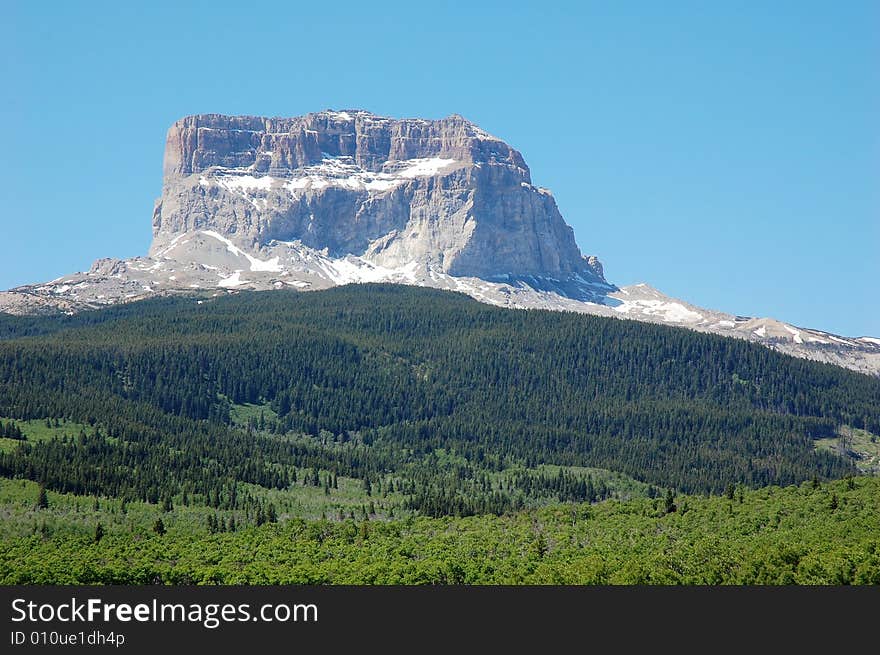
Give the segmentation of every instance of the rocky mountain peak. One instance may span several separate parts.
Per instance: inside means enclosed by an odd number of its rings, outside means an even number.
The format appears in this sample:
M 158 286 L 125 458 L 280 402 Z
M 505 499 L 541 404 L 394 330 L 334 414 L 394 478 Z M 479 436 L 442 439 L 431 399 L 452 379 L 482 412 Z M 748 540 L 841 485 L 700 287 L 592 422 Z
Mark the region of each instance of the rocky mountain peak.
M 490 277 L 504 275 L 565 279 L 576 276 L 603 284 L 599 262 L 583 258 L 549 191 L 532 186 L 529 169 L 518 151 L 457 114 L 439 120 L 386 118 L 361 110 L 327 110 L 289 119 L 210 114 L 185 117 L 171 125 L 166 141 L 163 194 L 154 211 L 152 255 L 164 250 L 176 236 L 197 229 L 213 229 L 243 249 L 261 249 L 274 242 L 294 242 L 338 256 L 353 255 L 379 266 L 392 268 L 414 263 L 420 268 L 460 276 Z
M 148 257 L 97 260 L 89 271 L 0 293 L 0 312 L 23 314 L 75 311 L 172 293 L 223 294 L 242 290 L 289 288 L 315 290 L 346 283 L 389 282 L 433 287 L 466 293 L 479 301 L 510 308 L 538 308 L 581 312 L 668 324 L 745 339 L 797 356 L 821 360 L 871 374 L 880 374 L 880 338 L 849 338 L 787 324 L 773 319 L 738 316 L 702 308 L 671 297 L 645 284 L 619 288 L 605 281 L 602 263 L 593 255 L 582 255 L 549 190 L 532 185 L 528 167 L 518 151 L 457 113 L 438 120 L 383 117 L 361 109 L 329 109 L 292 118 L 203 114 L 177 120 L 167 132 L 162 192 L 153 212 L 153 240 Z

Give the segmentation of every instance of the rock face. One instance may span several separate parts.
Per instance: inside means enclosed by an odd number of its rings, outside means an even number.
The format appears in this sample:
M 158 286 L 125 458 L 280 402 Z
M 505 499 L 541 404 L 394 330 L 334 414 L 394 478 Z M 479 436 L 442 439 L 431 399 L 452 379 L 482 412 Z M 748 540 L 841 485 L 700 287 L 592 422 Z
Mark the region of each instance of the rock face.
M 208 115 L 186 117 L 173 125 L 167 135 L 162 193 L 153 213 L 153 240 L 148 257 L 97 260 L 89 271 L 0 293 L 0 311 L 16 314 L 68 313 L 170 293 L 194 292 L 215 295 L 247 289 L 296 288 L 304 291 L 357 282 L 390 282 L 433 287 L 466 293 L 479 301 L 510 308 L 539 308 L 581 312 L 674 325 L 745 339 L 797 356 L 818 360 L 880 376 L 880 338 L 850 338 L 794 326 L 773 319 L 742 317 L 697 307 L 641 284 L 621 289 L 605 281 L 602 265 L 595 256 L 582 256 L 549 191 L 531 185 L 530 172 L 519 152 L 458 115 L 439 120 L 391 119 L 356 110 L 319 112 L 291 119 Z
M 567 278 L 578 275 L 595 282 L 603 281 L 599 262 L 581 257 L 572 229 L 564 222 L 549 191 L 534 187 L 521 154 L 457 114 L 441 120 L 389 119 L 361 111 L 322 112 L 288 119 L 207 115 L 185 117 L 170 128 L 166 142 L 163 192 L 153 215 L 154 241 L 149 254 L 161 253 L 177 235 L 199 229 L 212 229 L 246 250 L 257 250 L 279 242 L 298 242 L 336 257 L 352 254 L 379 266 L 393 268 L 414 262 L 424 268 L 455 276 L 491 277 L 501 275 Z

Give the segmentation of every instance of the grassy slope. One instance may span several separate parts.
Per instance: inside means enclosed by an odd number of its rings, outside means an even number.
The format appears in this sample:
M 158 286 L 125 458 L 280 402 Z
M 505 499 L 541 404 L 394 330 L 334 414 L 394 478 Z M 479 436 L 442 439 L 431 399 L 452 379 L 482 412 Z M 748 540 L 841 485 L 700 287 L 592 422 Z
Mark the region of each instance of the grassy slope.
M 227 522 L 233 517 L 240 527 L 254 520 L 242 510 L 215 509 L 200 503 L 183 505 L 179 496 L 174 499 L 172 512 L 165 512 L 159 504 L 131 501 L 123 504 L 121 499 L 85 496 L 47 490 L 49 508 L 37 509 L 39 487 L 36 482 L 0 477 L 0 547 L 5 540 L 39 534 L 55 537 L 68 536 L 92 536 L 97 522 L 101 523 L 107 533 L 125 535 L 148 535 L 157 518 L 162 518 L 169 535 L 176 537 L 195 538 L 207 535 L 208 516 L 214 515 Z M 242 483 L 239 490 L 267 504 L 274 504 L 280 522 L 292 519 L 314 520 L 324 518 L 335 521 L 353 518 L 362 519 L 364 510 L 374 509 L 370 519 L 386 520 L 406 517 L 413 513 L 402 506 L 405 496 L 398 492 L 389 493 L 377 484 L 370 496 L 365 492 L 362 481 L 342 476 L 337 477 L 338 487 L 325 492 L 323 486 L 307 486 L 300 482 L 310 471 L 298 468 L 299 481 L 285 490 L 268 489 Z M 648 486 L 622 475 L 599 469 L 583 469 L 566 466 L 566 470 L 592 474 L 595 481 L 604 480 L 619 499 L 629 499 L 645 495 Z M 550 496 L 532 501 L 535 506 L 553 504 L 557 500 Z M 561 467 L 541 466 L 537 470 L 555 474 Z M 497 479 L 503 474 L 492 474 Z
M 880 474 L 880 437 L 865 430 L 844 426 L 838 430 L 838 434 L 847 436 L 846 452 L 842 452 L 842 442 L 840 437 L 832 438 L 818 439 L 815 443 L 817 450 L 824 450 L 844 457 L 851 460 L 862 473 L 874 475 Z
M 676 497 L 677 511 L 666 514 L 663 500 L 610 501 L 594 505 L 553 506 L 503 517 L 417 518 L 387 522 L 340 522 L 294 520 L 233 533 L 204 536 L 110 535 L 97 543 L 87 536 L 6 538 L 0 553 L 0 583 L 239 583 L 262 584 L 296 583 L 413 584 L 421 583 L 592 584 L 880 584 L 880 478 L 857 478 L 815 486 L 811 482 L 785 488 L 770 487 L 754 491 L 738 490 L 733 498 L 692 496 Z
M 12 422 L 22 431 L 27 441 L 34 442 L 46 441 L 58 437 L 66 436 L 75 437 L 83 430 L 91 431 L 92 427 L 60 418 L 58 427 L 52 426 L 47 426 L 45 419 L 16 420 L 0 416 L 0 421 L 5 423 Z M 10 452 L 23 442 L 19 440 L 0 438 L 0 451 Z
M 123 504 L 120 499 L 97 498 L 47 490 L 48 508 L 37 509 L 39 486 L 31 481 L 0 478 L 0 549 L 4 541 L 35 534 L 43 534 L 55 537 L 94 535 L 95 525 L 100 521 L 107 534 L 131 535 L 149 535 L 157 518 L 161 518 L 171 537 L 192 538 L 207 535 L 208 516 L 214 515 L 228 522 L 233 516 L 239 525 L 253 521 L 253 517 L 247 517 L 244 510 L 215 509 L 201 504 L 182 505 L 180 497 L 174 499 L 172 512 L 165 512 L 159 504 L 133 501 Z M 325 515 L 329 518 L 338 518 L 340 510 L 346 518 L 352 513 L 359 518 L 372 501 L 376 512 L 372 518 L 386 518 L 389 511 L 402 501 L 402 496 L 394 494 L 367 496 L 360 480 L 338 477 L 338 489 L 330 489 L 328 496 L 321 487 L 293 485 L 286 491 L 264 489 L 255 485 L 241 484 L 241 490 L 262 501 L 275 505 L 280 522 L 296 516 L 317 519 Z M 301 469 L 301 476 L 307 472 Z

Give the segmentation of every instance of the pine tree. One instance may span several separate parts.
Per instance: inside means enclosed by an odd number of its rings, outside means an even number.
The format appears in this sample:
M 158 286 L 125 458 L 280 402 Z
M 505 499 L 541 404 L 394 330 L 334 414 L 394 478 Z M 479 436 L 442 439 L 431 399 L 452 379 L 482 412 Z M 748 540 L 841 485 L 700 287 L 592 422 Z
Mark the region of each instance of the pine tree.
M 40 509 L 45 509 L 49 507 L 47 494 L 45 484 L 40 483 L 39 491 L 37 503 L 37 507 Z
M 665 498 L 665 513 L 668 514 L 676 511 L 676 506 L 674 500 L 674 494 L 671 488 L 667 490 Z

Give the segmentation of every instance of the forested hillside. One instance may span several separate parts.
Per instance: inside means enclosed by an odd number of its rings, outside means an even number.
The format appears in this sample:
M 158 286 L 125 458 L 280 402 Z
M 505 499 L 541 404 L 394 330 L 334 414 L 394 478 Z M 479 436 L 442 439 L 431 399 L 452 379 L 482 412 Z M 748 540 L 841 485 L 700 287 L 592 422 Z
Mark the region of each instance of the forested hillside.
M 80 427 L 47 439 L 8 441 L 0 460 L 0 475 L 30 479 L 57 491 L 159 502 L 167 498 L 200 498 L 216 506 L 237 507 L 240 482 L 283 491 L 305 469 L 317 487 L 338 475 L 362 481 L 365 488 L 382 480 L 401 495 L 400 509 L 434 515 L 506 512 L 527 506 L 533 499 L 596 500 L 613 493 L 588 476 L 564 472 L 578 466 L 617 471 L 652 486 L 695 492 L 721 492 L 731 484 L 757 486 L 841 477 L 856 472 L 850 461 L 814 448 L 814 440 L 833 437 L 842 424 L 880 433 L 880 381 L 831 366 L 788 357 L 742 341 L 636 322 L 553 312 L 496 309 L 452 293 L 398 286 L 356 285 L 316 293 L 269 292 L 220 297 L 158 299 L 70 317 L 3 318 L 0 327 L 0 417 L 11 420 L 62 419 Z M 542 463 L 567 467 L 552 480 L 534 469 Z
M 876 479 L 860 476 L 846 444 L 877 442 L 880 381 L 831 366 L 794 359 L 745 342 L 648 324 L 571 314 L 496 309 L 452 293 L 397 286 L 361 285 L 310 293 L 273 292 L 160 299 L 71 316 L 0 319 L 0 580 L 9 583 L 230 583 L 315 582 L 346 583 L 597 583 L 672 582 L 695 583 L 877 583 L 880 553 Z

